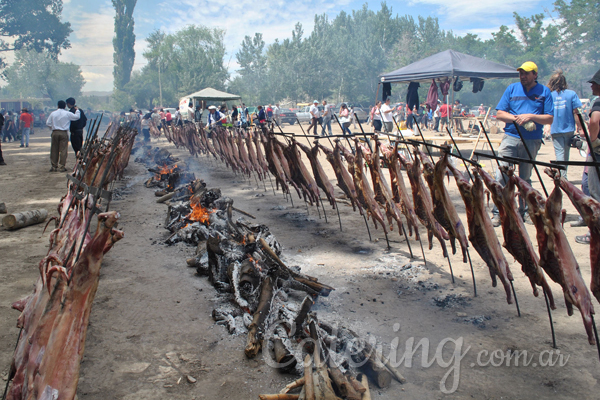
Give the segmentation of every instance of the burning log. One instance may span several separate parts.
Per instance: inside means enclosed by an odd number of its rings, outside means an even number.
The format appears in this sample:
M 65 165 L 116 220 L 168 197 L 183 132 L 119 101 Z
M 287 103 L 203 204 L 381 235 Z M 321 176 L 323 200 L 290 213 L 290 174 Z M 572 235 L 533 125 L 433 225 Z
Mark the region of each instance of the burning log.
M 15 230 L 32 225 L 42 223 L 47 219 L 48 215 L 48 211 L 44 209 L 37 209 L 39 210 L 34 210 L 11 214 L 7 215 L 2 219 L 2 223 L 5 228 L 9 230 Z
M 255 311 L 252 323 L 249 328 L 249 329 L 245 353 L 248 358 L 254 358 L 260 350 L 262 345 L 261 342 L 264 322 L 268 314 L 273 294 L 273 285 L 270 277 L 267 277 L 263 282 L 259 303 L 257 310 Z

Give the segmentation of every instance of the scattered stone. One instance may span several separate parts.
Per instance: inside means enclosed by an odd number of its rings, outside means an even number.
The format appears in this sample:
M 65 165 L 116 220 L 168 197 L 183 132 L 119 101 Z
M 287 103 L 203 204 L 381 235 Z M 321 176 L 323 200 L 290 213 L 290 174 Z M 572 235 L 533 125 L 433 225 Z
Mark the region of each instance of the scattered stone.
M 457 317 L 467 317 L 467 313 L 462 312 L 458 312 L 456 313 Z
M 186 377 L 189 383 L 193 383 L 192 384 L 197 382 L 197 379 L 189 375 L 186 376 Z
M 6 203 L 0 203 L 0 214 L 6 214 L 7 212 L 7 208 L 5 204 Z

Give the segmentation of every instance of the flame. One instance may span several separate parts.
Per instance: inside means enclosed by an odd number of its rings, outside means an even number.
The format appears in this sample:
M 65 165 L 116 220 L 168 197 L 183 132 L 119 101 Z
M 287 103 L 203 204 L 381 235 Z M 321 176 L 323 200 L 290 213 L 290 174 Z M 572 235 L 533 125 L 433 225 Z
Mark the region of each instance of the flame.
M 176 164 L 171 167 L 164 165 L 161 167 L 159 169 L 160 174 L 169 174 L 173 172 L 174 170 L 178 168 L 177 164 Z
M 207 225 L 209 221 L 209 217 L 214 211 L 207 209 L 200 204 L 200 200 L 197 197 L 193 196 L 190 201 L 190 205 L 193 211 L 185 217 L 191 221 L 200 222 Z

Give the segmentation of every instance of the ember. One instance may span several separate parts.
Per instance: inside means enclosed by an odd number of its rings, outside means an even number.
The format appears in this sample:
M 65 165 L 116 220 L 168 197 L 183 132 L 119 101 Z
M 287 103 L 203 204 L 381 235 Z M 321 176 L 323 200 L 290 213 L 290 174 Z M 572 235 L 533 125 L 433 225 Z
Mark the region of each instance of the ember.
M 192 212 L 185 217 L 187 219 L 191 221 L 198 222 L 208 225 L 209 221 L 209 217 L 214 211 L 209 210 L 200 204 L 200 199 L 195 196 L 191 198 L 190 205 L 191 209 L 192 207 Z

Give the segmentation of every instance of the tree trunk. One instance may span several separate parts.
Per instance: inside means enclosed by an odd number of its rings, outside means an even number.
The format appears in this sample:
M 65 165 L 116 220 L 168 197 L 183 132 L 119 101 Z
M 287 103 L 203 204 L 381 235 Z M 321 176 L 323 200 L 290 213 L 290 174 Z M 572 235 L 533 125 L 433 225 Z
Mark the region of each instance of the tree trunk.
M 20 213 L 9 214 L 3 218 L 2 223 L 5 228 L 9 230 L 14 230 L 22 228 L 28 226 L 44 222 L 48 216 L 47 210 L 43 209 L 33 210 Z

